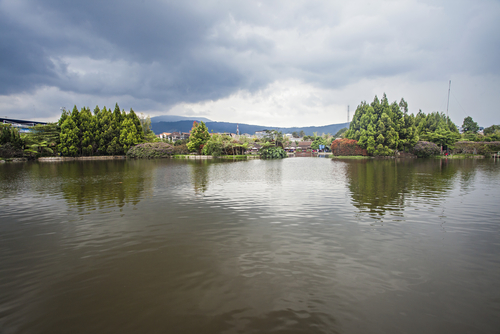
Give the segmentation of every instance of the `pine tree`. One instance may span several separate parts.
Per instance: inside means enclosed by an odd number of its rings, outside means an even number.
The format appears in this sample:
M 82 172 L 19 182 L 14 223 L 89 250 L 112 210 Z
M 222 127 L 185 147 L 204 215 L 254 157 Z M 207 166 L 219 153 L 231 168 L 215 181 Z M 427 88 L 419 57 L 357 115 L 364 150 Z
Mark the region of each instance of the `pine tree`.
M 65 121 L 63 122 L 61 126 L 60 141 L 60 145 L 59 150 L 63 156 L 77 156 L 79 152 L 78 145 L 79 147 L 79 141 L 78 134 L 79 130 L 74 121 L 72 117 L 67 117 Z

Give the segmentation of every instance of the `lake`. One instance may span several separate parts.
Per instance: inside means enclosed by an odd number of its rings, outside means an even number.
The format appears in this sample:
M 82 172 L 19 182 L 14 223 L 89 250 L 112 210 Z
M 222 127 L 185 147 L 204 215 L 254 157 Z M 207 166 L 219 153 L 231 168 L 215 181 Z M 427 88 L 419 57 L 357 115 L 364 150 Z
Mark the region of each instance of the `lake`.
M 491 160 L 333 160 L 322 158 L 291 158 L 277 161 L 192 161 L 178 160 L 96 161 L 49 163 L 0 164 L 0 333 L 487 333 L 498 332 L 500 326 L 500 163 Z

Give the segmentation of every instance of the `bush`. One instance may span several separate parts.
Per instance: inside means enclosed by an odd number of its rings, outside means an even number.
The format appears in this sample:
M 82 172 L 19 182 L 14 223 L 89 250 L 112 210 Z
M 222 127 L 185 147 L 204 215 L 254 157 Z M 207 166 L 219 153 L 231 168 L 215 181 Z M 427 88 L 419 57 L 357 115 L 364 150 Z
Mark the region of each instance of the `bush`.
M 455 154 L 490 154 L 494 152 L 500 152 L 500 141 L 484 142 L 479 142 L 461 141 L 454 144 L 454 148 L 452 152 Z
M 186 144 L 182 144 L 180 145 L 174 146 L 173 150 L 173 154 L 177 155 L 184 154 L 188 154 L 190 153 L 188 148 Z
M 286 152 L 283 148 L 279 147 L 265 147 L 260 150 L 260 155 L 261 159 L 280 159 L 288 157 Z
M 332 142 L 331 147 L 332 154 L 336 156 L 367 156 L 368 154 L 367 150 L 362 148 L 358 145 L 356 140 L 350 139 L 337 139 Z
M 170 144 L 162 142 L 156 142 L 152 143 L 151 142 L 147 143 L 139 144 L 130 148 L 126 154 L 128 158 L 145 158 L 149 159 L 156 158 L 168 158 L 173 154 L 174 150 L 173 146 Z
M 413 148 L 413 153 L 419 157 L 429 157 L 435 155 L 439 155 L 441 152 L 440 148 L 434 143 L 425 141 L 419 141 Z
M 0 145 L 0 157 L 7 158 L 23 157 L 23 150 L 17 148 L 10 143 L 7 143 L 3 145 Z

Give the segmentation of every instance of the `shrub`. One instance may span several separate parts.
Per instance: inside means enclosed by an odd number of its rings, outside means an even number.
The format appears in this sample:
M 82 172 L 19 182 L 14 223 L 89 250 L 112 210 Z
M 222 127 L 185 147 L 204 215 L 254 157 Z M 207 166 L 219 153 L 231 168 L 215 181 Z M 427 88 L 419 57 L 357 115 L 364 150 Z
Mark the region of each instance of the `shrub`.
M 0 145 L 0 157 L 7 158 L 23 157 L 23 150 L 20 149 L 13 146 L 10 142 L 3 145 Z
M 456 143 L 455 144 L 452 153 L 457 154 L 488 154 L 495 152 L 500 152 L 500 141 L 484 142 L 461 141 Z
M 261 159 L 280 159 L 288 157 L 286 152 L 283 148 L 279 147 L 266 147 L 261 149 L 260 154 Z
M 413 153 L 419 157 L 429 157 L 435 155 L 439 155 L 441 152 L 440 148 L 434 143 L 425 141 L 419 141 L 413 148 Z
M 174 146 L 173 150 L 173 154 L 177 155 L 182 154 L 188 154 L 190 153 L 188 148 L 186 144 L 182 144 L 180 145 Z
M 172 145 L 167 143 L 161 142 L 156 142 L 152 143 L 150 142 L 136 145 L 130 148 L 126 154 L 128 158 L 145 158 L 149 159 L 156 158 L 168 158 L 173 154 L 174 150 Z
M 368 154 L 367 150 L 362 148 L 358 145 L 356 140 L 351 139 L 347 139 L 338 139 L 333 141 L 331 145 L 331 150 L 333 155 L 338 156 L 355 156 L 359 155 L 363 156 L 367 156 Z

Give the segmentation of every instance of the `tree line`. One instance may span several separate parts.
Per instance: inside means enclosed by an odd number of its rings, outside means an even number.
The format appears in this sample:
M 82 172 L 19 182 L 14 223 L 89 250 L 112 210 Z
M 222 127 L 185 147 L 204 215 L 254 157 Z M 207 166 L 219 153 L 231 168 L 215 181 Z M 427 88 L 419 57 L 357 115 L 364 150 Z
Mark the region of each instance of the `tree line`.
M 92 113 L 88 107 L 84 107 L 79 110 L 75 105 L 71 112 L 64 109 L 57 123 L 50 123 L 43 125 L 39 124 L 33 127 L 29 133 L 21 134 L 16 128 L 4 124 L 0 129 L 0 144 L 3 148 L 0 152 L 4 157 L 9 156 L 43 155 L 80 156 L 109 155 L 121 155 L 126 153 L 130 147 L 146 141 L 154 141 L 156 137 L 150 128 L 150 118 L 139 118 L 131 107 L 128 113 L 123 110 L 116 104 L 114 110 L 96 106 Z
M 479 127 L 470 117 L 466 117 L 462 126 L 464 133 L 460 134 L 457 126 L 444 113 L 436 112 L 425 114 L 421 110 L 415 115 L 408 113 L 408 104 L 403 98 L 398 102 L 389 103 L 385 93 L 380 101 L 376 95 L 372 103 L 362 102 L 357 108 L 349 128 L 344 134 L 344 138 L 356 140 L 358 145 L 367 150 L 368 154 L 377 156 L 392 155 L 398 151 L 413 151 L 419 141 L 432 143 L 444 149 L 452 148 L 459 140 L 480 141 L 492 141 L 500 139 L 500 128 L 494 125 L 484 130 L 484 135 L 478 134 Z

